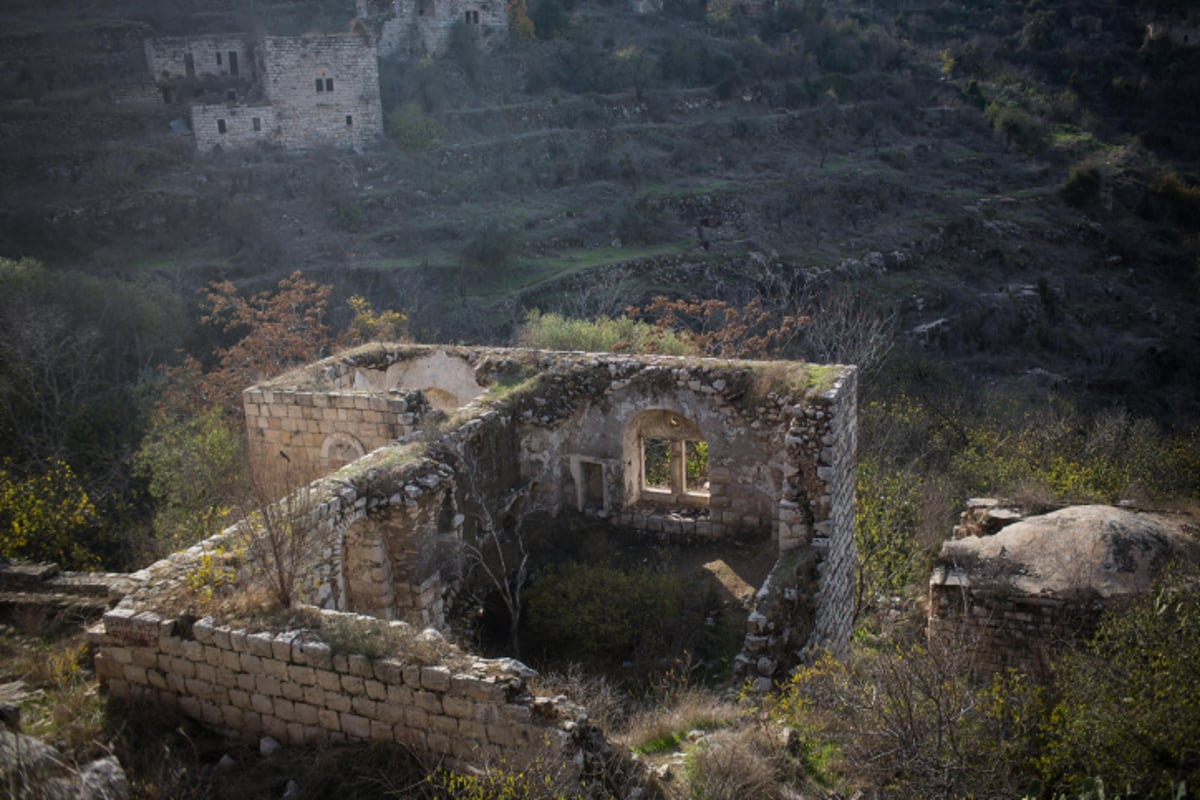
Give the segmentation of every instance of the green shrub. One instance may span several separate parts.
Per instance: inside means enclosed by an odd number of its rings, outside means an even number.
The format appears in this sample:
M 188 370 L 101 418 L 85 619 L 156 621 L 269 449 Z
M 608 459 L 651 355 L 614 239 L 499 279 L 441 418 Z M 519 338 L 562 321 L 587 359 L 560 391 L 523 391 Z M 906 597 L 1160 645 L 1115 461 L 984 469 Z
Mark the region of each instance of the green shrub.
M 463 258 L 468 265 L 482 271 L 492 272 L 504 270 L 510 263 L 516 252 L 519 243 L 516 232 L 495 220 L 489 220 L 482 225 L 467 243 L 463 252 Z
M 634 320 L 624 315 L 615 319 L 603 316 L 590 320 L 573 319 L 554 313 L 543 313 L 535 309 L 528 313 L 516 336 L 518 346 L 539 349 L 596 352 L 660 353 L 672 355 L 688 355 L 697 353 L 695 345 L 686 334 L 664 331 L 648 323 Z
M 1050 718 L 1048 742 L 1040 762 L 1048 779 L 1060 779 L 1073 791 L 1084 791 L 1098 778 L 1107 786 L 1126 787 L 1130 796 L 1173 800 L 1180 782 L 1200 786 L 1200 740 L 1196 736 L 1196 722 L 1200 717 L 1200 685 L 1195 670 L 1200 661 L 1200 578 L 1193 568 L 1170 570 L 1152 593 L 1108 614 L 1086 652 L 1071 654 L 1057 672 L 1061 697 Z
M 408 102 L 393 110 L 387 115 L 386 124 L 388 133 L 400 148 L 407 151 L 414 151 L 427 149 L 436 145 L 441 132 L 440 124 L 426 115 L 416 103 Z
M 549 568 L 524 592 L 529 628 L 548 650 L 586 661 L 608 663 L 628 657 L 645 642 L 660 642 L 668 638 L 684 606 L 684 590 L 681 580 L 674 575 L 660 574 L 646 568 L 627 570 L 605 565 L 570 563 Z
M 1041 118 L 1030 113 L 1009 100 L 998 99 L 993 101 L 986 107 L 985 114 L 995 130 L 1003 135 L 1008 143 L 1027 153 L 1036 154 L 1045 148 L 1046 124 Z
M 1099 170 L 1095 167 L 1075 165 L 1071 168 L 1067 177 L 1058 187 L 1059 193 L 1068 204 L 1080 208 L 1086 208 L 1099 199 L 1101 184 L 1101 176 Z

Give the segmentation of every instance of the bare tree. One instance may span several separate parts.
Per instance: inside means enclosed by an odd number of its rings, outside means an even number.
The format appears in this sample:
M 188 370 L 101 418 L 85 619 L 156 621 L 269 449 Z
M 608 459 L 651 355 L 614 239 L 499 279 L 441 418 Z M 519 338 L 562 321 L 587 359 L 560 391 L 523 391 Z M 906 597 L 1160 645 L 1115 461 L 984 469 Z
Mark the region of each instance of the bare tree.
M 457 471 L 465 496 L 463 511 L 477 522 L 475 542 L 464 541 L 463 548 L 466 559 L 464 585 L 470 587 L 472 572 L 477 569 L 482 573 L 487 587 L 499 596 L 509 616 L 508 647 L 514 657 L 520 657 L 519 632 L 522 610 L 522 591 L 529 578 L 529 552 L 526 547 L 522 529 L 529 516 L 538 510 L 529 500 L 534 484 L 526 483 L 509 491 L 494 504 L 488 503 L 482 490 L 484 471 L 477 457 L 467 452 L 460 452 L 457 457 L 460 467 Z M 482 607 L 484 598 L 476 596 L 476 600 Z
M 819 299 L 809 297 L 802 306 L 810 310 L 812 324 L 802 332 L 807 356 L 814 360 L 858 365 L 861 371 L 865 372 L 880 364 L 894 344 L 896 320 L 894 313 L 884 314 L 868 302 L 862 294 L 843 284 L 836 286 Z
M 289 608 L 296 599 L 296 579 L 312 553 L 315 542 L 312 532 L 314 503 L 310 469 L 304 464 L 296 464 L 281 450 L 278 462 L 256 465 L 251 471 L 249 509 L 242 524 L 246 561 L 254 577 L 263 582 L 272 598 L 280 607 Z

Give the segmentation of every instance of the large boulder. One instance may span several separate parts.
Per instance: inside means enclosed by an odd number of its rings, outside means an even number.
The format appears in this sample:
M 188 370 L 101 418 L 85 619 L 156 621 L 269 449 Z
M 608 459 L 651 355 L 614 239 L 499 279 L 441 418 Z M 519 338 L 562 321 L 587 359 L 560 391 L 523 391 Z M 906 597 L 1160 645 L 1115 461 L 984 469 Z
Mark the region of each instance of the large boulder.
M 1141 512 L 1109 506 L 1094 505 L 1070 507 L 1010 524 L 991 535 L 972 535 L 946 542 L 931 576 L 927 631 L 931 644 L 968 651 L 974 669 L 988 671 L 1013 667 L 1033 672 L 1049 670 L 1064 651 L 1092 633 L 1105 610 L 1130 597 L 1149 591 L 1165 566 L 1174 559 L 1200 563 L 1200 525 L 1188 515 Z

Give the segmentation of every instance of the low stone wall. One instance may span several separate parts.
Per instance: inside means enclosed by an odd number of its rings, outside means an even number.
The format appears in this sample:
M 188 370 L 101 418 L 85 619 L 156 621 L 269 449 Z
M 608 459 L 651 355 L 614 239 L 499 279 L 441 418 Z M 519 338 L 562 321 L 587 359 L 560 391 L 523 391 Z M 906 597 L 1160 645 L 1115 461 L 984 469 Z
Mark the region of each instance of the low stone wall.
M 192 624 L 121 606 L 108 613 L 88 637 L 96 652 L 96 671 L 111 696 L 180 711 L 212 727 L 240 736 L 268 735 L 290 743 L 365 741 L 394 742 L 432 758 L 477 764 L 498 756 L 518 762 L 522 753 L 547 745 L 570 757 L 587 714 L 569 703 L 529 695 L 525 681 L 532 671 L 512 660 L 466 659 L 462 669 L 443 663 L 420 664 L 400 657 L 380 658 L 338 653 L 309 631 L 255 632 L 219 625 L 207 617 Z M 376 622 L 368 618 L 325 611 L 328 621 Z
M 1086 639 L 1094 630 L 1104 610 L 1104 604 L 1097 598 L 1070 598 L 972 590 L 970 579 L 963 571 L 946 565 L 939 565 L 934 569 L 930 583 L 927 636 L 932 641 L 971 652 L 971 668 L 983 672 L 997 672 L 1011 668 L 1038 674 L 1045 674 L 1068 647 Z

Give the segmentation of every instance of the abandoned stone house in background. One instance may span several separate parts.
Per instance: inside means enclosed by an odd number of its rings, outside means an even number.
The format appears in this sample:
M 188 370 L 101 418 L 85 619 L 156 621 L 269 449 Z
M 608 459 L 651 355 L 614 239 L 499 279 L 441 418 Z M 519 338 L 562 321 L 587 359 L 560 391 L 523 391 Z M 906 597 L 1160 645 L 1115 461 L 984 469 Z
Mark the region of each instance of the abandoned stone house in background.
M 417 58 L 428 55 L 440 55 L 446 51 L 454 25 L 461 23 L 471 29 L 480 45 L 485 47 L 502 39 L 509 26 L 506 0 L 356 0 L 357 16 L 372 32 L 376 39 L 379 57 Z
M 806 647 L 846 643 L 853 618 L 856 371 L 853 367 L 458 347 L 372 345 L 324 360 L 249 389 L 243 394 L 253 471 L 264 473 L 282 464 L 312 464 L 327 475 L 308 486 L 305 516 L 297 524 L 313 538 L 297 573 L 296 596 L 335 615 L 361 616 L 444 629 L 450 601 L 470 579 L 466 552 L 494 531 L 510 539 L 527 509 L 563 519 L 576 515 L 610 523 L 645 545 L 700 542 L 759 547 L 777 558 L 758 594 L 738 663 L 765 681 L 797 661 Z M 92 632 L 98 672 L 113 695 L 157 702 L 229 731 L 296 741 L 371 739 L 399 742 L 435 757 L 473 760 L 545 738 L 548 724 L 564 743 L 572 726 L 530 715 L 542 700 L 520 693 L 513 666 L 471 657 L 469 670 L 445 664 L 407 666 L 394 659 L 339 656 L 301 630 L 254 633 L 203 620 L 188 628 L 163 599 L 239 534 L 243 524 L 135 575 L 143 583 Z
M 254 39 L 232 35 L 159 38 L 145 40 L 146 65 L 164 103 L 190 104 L 191 128 L 199 152 L 268 143 L 296 151 L 322 145 L 361 147 L 370 144 L 384 133 L 374 43 L 362 33 L 284 37 L 264 36 Z

